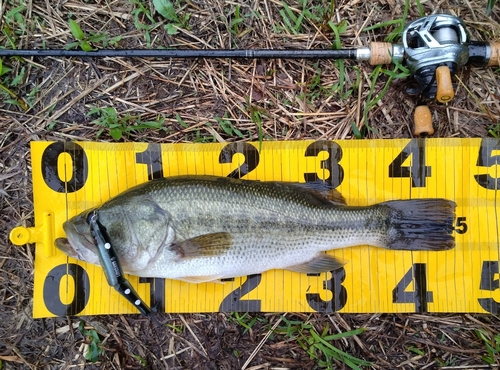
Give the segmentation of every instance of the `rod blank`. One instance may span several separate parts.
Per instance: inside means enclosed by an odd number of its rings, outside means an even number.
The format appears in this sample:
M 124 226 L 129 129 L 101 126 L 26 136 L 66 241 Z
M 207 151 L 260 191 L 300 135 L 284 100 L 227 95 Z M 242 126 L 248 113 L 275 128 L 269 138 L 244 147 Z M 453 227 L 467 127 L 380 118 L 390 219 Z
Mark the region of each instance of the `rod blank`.
M 356 59 L 356 49 L 322 50 L 270 49 L 199 49 L 195 50 L 191 49 L 156 49 L 152 50 L 144 49 L 103 49 L 92 51 L 53 49 L 40 50 L 36 49 L 28 49 L 12 50 L 2 49 L 0 52 L 0 57 L 5 56 L 36 57 L 78 57 L 85 58 L 108 57 L 141 57 L 164 58 L 272 58 L 278 58 L 297 59 L 304 58 L 309 59 L 313 58 L 330 59 Z

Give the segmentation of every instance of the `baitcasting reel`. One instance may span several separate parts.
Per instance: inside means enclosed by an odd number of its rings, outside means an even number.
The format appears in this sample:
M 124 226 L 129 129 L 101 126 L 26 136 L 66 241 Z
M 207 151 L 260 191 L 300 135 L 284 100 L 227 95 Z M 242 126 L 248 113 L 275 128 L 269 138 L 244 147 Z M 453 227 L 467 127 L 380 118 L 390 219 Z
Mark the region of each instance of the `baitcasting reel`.
M 468 64 L 483 65 L 499 65 L 500 43 L 471 42 L 464 23 L 461 19 L 450 15 L 438 14 L 421 18 L 411 23 L 405 27 L 402 37 L 403 46 L 406 57 L 406 64 L 419 86 L 415 88 L 408 89 L 407 93 L 414 95 L 418 94 L 425 98 L 435 99 L 442 103 L 450 102 L 454 96 L 454 88 L 452 82 L 452 78 L 458 70 Z M 425 105 L 418 105 L 414 114 L 415 129 L 414 134 L 418 136 L 434 134 L 429 108 Z
M 462 19 L 449 15 L 441 14 L 421 18 L 409 24 L 404 30 L 402 37 L 403 45 L 407 58 L 407 66 L 421 88 L 408 91 L 413 94 L 417 93 L 431 99 L 435 98 L 440 102 L 448 102 L 454 97 L 454 93 L 451 81 L 451 77 L 461 68 L 466 65 L 469 59 L 469 37 Z

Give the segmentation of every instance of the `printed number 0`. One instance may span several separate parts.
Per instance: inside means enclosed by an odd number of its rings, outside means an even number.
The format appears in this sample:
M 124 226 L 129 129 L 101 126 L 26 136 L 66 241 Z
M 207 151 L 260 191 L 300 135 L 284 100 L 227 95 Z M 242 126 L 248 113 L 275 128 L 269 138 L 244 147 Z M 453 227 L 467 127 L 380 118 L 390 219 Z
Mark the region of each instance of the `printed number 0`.
M 53 190 L 60 193 L 69 193 L 78 191 L 84 186 L 88 176 L 88 162 L 86 154 L 83 148 L 78 144 L 71 142 L 57 142 L 49 145 L 42 154 L 41 163 L 42 176 L 46 184 Z M 68 179 L 61 179 L 58 170 L 58 162 L 59 156 L 64 153 L 67 153 L 72 158 L 72 176 Z
M 76 315 L 82 311 L 88 303 L 90 290 L 90 282 L 89 277 L 84 268 L 79 265 L 72 263 L 55 266 L 46 276 L 43 286 L 43 298 L 46 308 L 53 314 L 59 316 Z M 60 286 L 62 278 L 67 275 L 72 277 L 72 281 L 74 285 L 74 296 L 72 301 L 68 304 L 63 303 L 60 296 Z

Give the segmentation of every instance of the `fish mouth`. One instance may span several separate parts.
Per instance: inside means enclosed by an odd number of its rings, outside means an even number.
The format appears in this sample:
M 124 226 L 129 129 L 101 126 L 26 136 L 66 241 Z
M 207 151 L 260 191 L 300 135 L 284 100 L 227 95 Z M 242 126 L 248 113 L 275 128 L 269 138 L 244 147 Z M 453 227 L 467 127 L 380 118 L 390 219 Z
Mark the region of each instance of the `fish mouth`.
M 63 224 L 63 228 L 67 236 L 55 239 L 55 244 L 57 248 L 69 256 L 73 258 L 81 260 L 85 260 L 82 253 L 82 248 L 91 250 L 95 247 L 93 241 L 94 240 L 89 240 L 90 236 L 85 233 L 80 231 L 78 225 L 68 221 Z
M 57 238 L 55 241 L 55 246 L 60 250 L 69 256 L 73 258 L 78 258 L 78 254 L 69 241 L 68 238 Z

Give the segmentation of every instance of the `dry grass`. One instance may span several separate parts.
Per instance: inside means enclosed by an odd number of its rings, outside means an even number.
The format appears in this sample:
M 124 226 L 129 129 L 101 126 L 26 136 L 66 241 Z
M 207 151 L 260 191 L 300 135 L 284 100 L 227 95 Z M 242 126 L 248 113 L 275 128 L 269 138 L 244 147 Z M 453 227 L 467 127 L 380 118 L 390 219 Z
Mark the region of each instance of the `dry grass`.
M 121 122 L 135 123 L 162 119 L 162 127 L 155 130 L 131 131 L 122 138 L 127 141 L 173 142 L 259 140 L 259 124 L 265 140 L 337 139 L 353 138 L 352 124 L 367 138 L 411 137 L 412 115 L 417 99 L 404 94 L 411 79 L 395 80 L 383 98 L 362 120 L 370 93 L 372 66 L 346 62 L 345 85 L 335 92 L 332 88 L 343 73 L 333 61 L 273 60 L 164 60 L 110 58 L 90 60 L 52 58 L 40 59 L 3 58 L 3 66 L 12 69 L 0 78 L 15 96 L 5 97 L 0 107 L 0 199 L 2 236 L 0 244 L 0 360 L 6 369 L 142 368 L 138 358 L 144 358 L 150 369 L 240 369 L 252 355 L 246 369 L 313 368 L 315 363 L 296 341 L 282 334 L 265 337 L 282 316 L 271 314 L 250 315 L 256 321 L 248 332 L 227 314 L 161 315 L 159 321 L 172 327 L 157 326 L 139 316 L 86 318 L 86 324 L 100 332 L 105 352 L 97 365 L 86 364 L 82 354 L 87 343 L 75 325 L 80 319 L 68 318 L 34 320 L 30 319 L 33 291 L 33 247 L 16 248 L 8 242 L 8 231 L 18 224 L 29 226 L 33 223 L 29 142 L 33 140 L 95 140 L 101 127 L 91 122 L 98 117 L 87 114 L 94 107 L 114 107 Z M 188 48 L 330 48 L 334 35 L 326 25 L 327 20 L 347 22 L 347 30 L 340 36 L 344 47 L 354 47 L 383 39 L 394 30 L 391 26 L 368 32 L 361 32 L 363 27 L 402 17 L 405 5 L 399 0 L 339 1 L 332 14 L 327 12 L 314 20 L 304 19 L 295 32 L 285 23 L 283 1 L 271 0 L 243 2 L 239 10 L 241 22 L 237 21 L 237 2 L 214 0 L 178 2 L 178 14 L 190 16 L 186 27 L 181 27 L 176 35 L 169 35 L 161 23 L 145 31 L 152 23 L 137 5 L 125 0 L 87 2 L 76 0 L 54 2 L 35 0 L 24 2 L 16 17 L 13 11 L 22 3 L 13 0 L 0 2 L 1 46 L 22 48 L 62 48 L 73 39 L 68 26 L 68 17 L 75 19 L 86 33 L 102 33 L 109 39 L 121 35 L 118 48 L 141 48 L 167 46 Z M 335 345 L 353 355 L 373 362 L 373 368 L 434 368 L 446 363 L 448 369 L 481 369 L 487 364 L 480 357 L 486 353 L 485 346 L 473 329 L 480 329 L 493 335 L 500 333 L 500 323 L 497 317 L 478 315 L 321 315 L 287 314 L 287 318 L 311 324 L 319 333 L 328 325 L 332 333 L 363 327 L 368 329 L 364 334 L 337 341 Z M 446 106 L 430 102 L 438 137 L 483 137 L 500 124 L 500 72 L 485 68 L 467 68 L 459 72 L 460 83 L 454 101 Z M 486 1 L 451 2 L 430 0 L 421 2 L 426 15 L 441 10 L 464 18 L 474 40 L 500 40 L 500 12 L 497 5 L 490 19 L 484 15 Z M 374 82 L 372 96 L 380 95 L 387 77 L 383 76 Z M 286 0 L 296 17 L 302 10 L 301 2 Z M 321 9 L 314 6 L 329 2 L 308 1 L 307 9 L 318 15 Z M 418 7 L 412 2 L 407 19 L 418 18 Z M 97 140 L 113 140 L 105 128 Z M 12 103 L 17 99 L 27 102 L 27 107 Z

